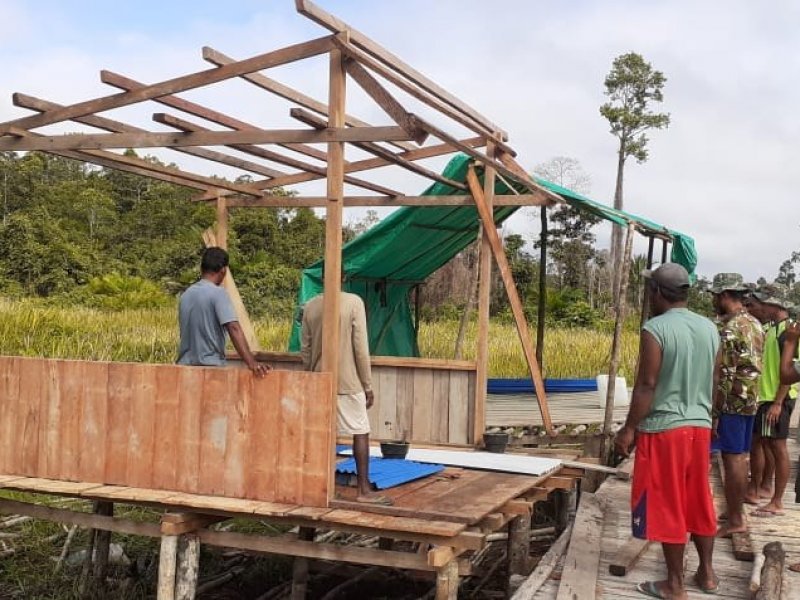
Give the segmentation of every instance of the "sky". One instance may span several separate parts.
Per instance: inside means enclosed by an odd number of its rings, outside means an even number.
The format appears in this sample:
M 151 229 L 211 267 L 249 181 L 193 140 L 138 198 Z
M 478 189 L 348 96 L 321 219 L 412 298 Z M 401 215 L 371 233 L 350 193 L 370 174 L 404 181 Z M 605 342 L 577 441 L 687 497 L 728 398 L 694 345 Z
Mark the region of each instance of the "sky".
M 374 39 L 505 129 L 522 165 L 529 169 L 556 156 L 574 157 L 591 178 L 590 197 L 610 204 L 613 198 L 617 143 L 597 109 L 605 101 L 603 82 L 615 56 L 636 51 L 667 77 L 662 110 L 672 115 L 669 129 L 650 133 L 650 160 L 641 165 L 630 159 L 625 172 L 625 209 L 695 237 L 701 276 L 736 270 L 748 280 L 775 278 L 779 266 L 798 246 L 797 160 L 800 155 L 800 46 L 796 34 L 800 25 L 800 4 L 786 0 L 758 4 L 749 0 L 603 0 L 492 0 L 318 0 L 319 5 Z M 29 114 L 11 104 L 11 93 L 19 91 L 65 105 L 116 91 L 100 82 L 99 70 L 106 69 L 149 83 L 208 68 L 200 49 L 207 45 L 240 59 L 327 34 L 325 30 L 295 12 L 293 0 L 161 1 L 114 2 L 87 0 L 0 0 L 0 20 L 5 26 L 0 42 L 0 121 Z M 288 116 L 290 106 L 240 80 L 186 93 L 185 97 L 267 128 L 298 127 Z M 326 62 L 314 59 L 266 73 L 323 101 L 327 95 Z M 347 111 L 380 124 L 388 124 L 384 115 L 351 84 Z M 428 182 L 402 170 L 388 170 L 379 183 L 418 195 Z M 149 115 L 167 109 L 152 105 L 109 111 L 108 116 L 158 130 Z M 530 208 L 517 214 L 504 229 L 532 239 L 538 229 L 538 216 Z M 239 174 L 167 153 L 162 158 L 208 173 Z M 302 194 L 322 194 L 325 188 L 312 184 L 297 189 Z M 345 220 L 358 219 L 363 213 L 348 209 Z M 607 230 L 598 230 L 599 244 L 607 244 Z M 425 164 L 439 170 L 445 163 L 434 159 Z M 635 252 L 645 252 L 644 242 L 638 241 Z

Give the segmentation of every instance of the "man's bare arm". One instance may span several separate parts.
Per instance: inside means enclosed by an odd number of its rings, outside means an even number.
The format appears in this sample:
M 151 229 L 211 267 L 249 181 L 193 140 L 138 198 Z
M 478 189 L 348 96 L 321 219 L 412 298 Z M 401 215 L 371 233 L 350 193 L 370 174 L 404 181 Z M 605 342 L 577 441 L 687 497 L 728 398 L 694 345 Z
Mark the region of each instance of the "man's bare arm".
M 256 361 L 249 347 L 249 345 L 242 329 L 238 321 L 233 321 L 224 325 L 237 352 L 247 366 L 256 376 L 261 377 L 269 371 L 270 367 Z
M 790 385 L 800 381 L 800 373 L 795 369 L 794 364 L 797 353 L 798 340 L 800 337 L 800 323 L 792 322 L 786 328 L 784 332 L 785 340 L 781 355 L 780 378 L 782 384 Z

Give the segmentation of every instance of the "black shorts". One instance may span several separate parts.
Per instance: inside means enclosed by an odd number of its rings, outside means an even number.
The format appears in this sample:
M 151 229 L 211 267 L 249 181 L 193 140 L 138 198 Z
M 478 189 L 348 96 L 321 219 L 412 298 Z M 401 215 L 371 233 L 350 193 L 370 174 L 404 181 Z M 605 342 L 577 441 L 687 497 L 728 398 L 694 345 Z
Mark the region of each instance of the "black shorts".
M 795 400 L 786 399 L 782 404 L 782 409 L 778 420 L 775 424 L 769 425 L 766 420 L 766 414 L 772 405 L 772 402 L 763 402 L 759 404 L 754 425 L 754 434 L 758 437 L 772 439 L 787 439 L 789 435 L 790 419 L 792 413 L 795 405 Z

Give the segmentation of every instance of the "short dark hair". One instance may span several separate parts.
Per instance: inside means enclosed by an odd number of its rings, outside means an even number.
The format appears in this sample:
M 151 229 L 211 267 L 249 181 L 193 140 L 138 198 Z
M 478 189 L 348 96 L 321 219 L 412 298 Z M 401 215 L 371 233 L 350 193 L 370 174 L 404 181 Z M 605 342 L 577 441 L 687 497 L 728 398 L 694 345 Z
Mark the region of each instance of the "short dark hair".
M 201 262 L 201 273 L 217 273 L 229 265 L 229 255 L 224 249 L 217 247 L 208 247 L 203 252 Z
M 689 288 L 687 287 L 675 288 L 661 285 L 651 279 L 647 279 L 648 282 L 651 287 L 651 291 L 659 293 L 667 302 L 672 303 L 684 302 L 688 300 Z

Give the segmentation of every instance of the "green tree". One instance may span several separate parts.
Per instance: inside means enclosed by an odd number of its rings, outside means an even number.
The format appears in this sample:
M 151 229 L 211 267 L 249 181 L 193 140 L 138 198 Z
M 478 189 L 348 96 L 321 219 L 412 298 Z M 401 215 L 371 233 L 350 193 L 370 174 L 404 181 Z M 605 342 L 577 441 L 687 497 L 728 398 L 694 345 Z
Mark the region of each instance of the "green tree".
M 662 72 L 656 70 L 639 54 L 631 52 L 619 56 L 614 59 L 611 70 L 605 78 L 605 94 L 610 99 L 600 107 L 600 114 L 609 121 L 611 134 L 619 140 L 614 205 L 616 209 L 623 209 L 623 179 L 624 169 L 627 158 L 634 157 L 640 164 L 648 160 L 648 139 L 645 132 L 652 129 L 662 129 L 668 127 L 670 120 L 670 114 L 654 112 L 651 108 L 652 104 L 663 102 L 663 88 L 667 80 Z M 611 256 L 615 270 L 619 267 L 622 251 L 622 227 L 615 225 L 612 230 Z

